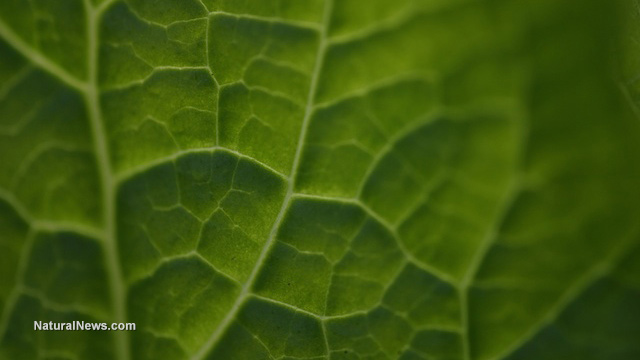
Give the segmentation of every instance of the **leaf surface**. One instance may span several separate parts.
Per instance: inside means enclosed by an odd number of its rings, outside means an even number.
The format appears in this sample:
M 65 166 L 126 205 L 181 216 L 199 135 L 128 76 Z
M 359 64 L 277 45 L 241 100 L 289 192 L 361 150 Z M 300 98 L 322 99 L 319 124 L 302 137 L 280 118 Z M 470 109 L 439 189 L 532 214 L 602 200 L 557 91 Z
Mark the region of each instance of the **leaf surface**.
M 397 0 L 221 1 L 171 0 L 7 0 L 0 4 L 0 357 L 10 359 L 506 359 L 632 359 L 640 357 L 640 254 L 639 221 L 640 137 L 634 76 L 634 46 L 625 47 L 621 87 L 612 78 L 611 44 L 617 40 L 621 15 L 613 2 L 565 0 Z M 33 331 L 33 321 L 136 322 L 136 332 Z

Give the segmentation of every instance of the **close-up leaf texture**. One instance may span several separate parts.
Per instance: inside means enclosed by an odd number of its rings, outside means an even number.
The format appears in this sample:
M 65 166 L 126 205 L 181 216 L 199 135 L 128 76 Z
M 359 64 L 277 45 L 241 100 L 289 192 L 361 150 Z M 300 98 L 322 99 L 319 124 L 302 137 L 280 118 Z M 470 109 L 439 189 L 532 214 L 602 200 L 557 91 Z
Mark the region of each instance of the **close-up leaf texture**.
M 0 359 L 100 360 L 213 359 L 640 360 L 640 14 L 636 1 L 556 0 L 0 0 Z M 34 322 L 133 322 L 136 331 L 35 331 Z

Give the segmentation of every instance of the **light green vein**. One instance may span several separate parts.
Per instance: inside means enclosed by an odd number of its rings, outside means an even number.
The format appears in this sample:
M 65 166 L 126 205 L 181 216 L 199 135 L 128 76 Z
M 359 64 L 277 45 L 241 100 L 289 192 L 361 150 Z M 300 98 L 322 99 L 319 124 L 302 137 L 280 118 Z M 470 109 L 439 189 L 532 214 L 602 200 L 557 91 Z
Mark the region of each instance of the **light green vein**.
M 251 290 L 266 259 L 275 241 L 276 235 L 290 204 L 294 192 L 295 182 L 295 177 L 297 173 L 300 162 L 309 123 L 314 110 L 315 97 L 318 83 L 322 69 L 327 45 L 327 37 L 328 27 L 332 11 L 333 0 L 327 0 L 325 4 L 323 19 L 323 26 L 320 33 L 319 43 L 314 68 L 312 73 L 310 86 L 307 98 L 307 102 L 291 170 L 288 181 L 287 191 L 280 210 L 272 227 L 268 238 L 264 245 L 256 263 L 252 270 L 239 295 L 229 311 L 218 326 L 200 349 L 192 356 L 192 360 L 204 359 L 213 349 L 231 324 L 244 303 L 251 294 Z
M 4 21 L 0 20 L 0 37 L 4 39 L 8 44 L 16 50 L 34 65 L 47 72 L 67 85 L 75 89 L 83 92 L 87 90 L 88 84 L 84 81 L 79 79 L 57 64 L 39 52 L 17 35 Z
M 116 175 L 116 182 L 120 184 L 125 182 L 136 176 L 141 174 L 156 166 L 166 163 L 175 161 L 181 157 L 191 154 L 201 154 L 212 153 L 218 151 L 229 153 L 241 159 L 245 159 L 283 179 L 288 179 L 288 177 L 277 170 L 274 169 L 268 165 L 252 157 L 224 147 L 214 146 L 213 147 L 195 148 L 179 151 L 167 156 L 155 159 L 151 161 L 124 171 Z
M 111 167 L 108 142 L 101 113 L 98 83 L 99 29 L 99 24 L 101 12 L 90 4 L 90 0 L 85 0 L 87 31 L 87 42 L 88 82 L 84 96 L 87 106 L 91 130 L 101 186 L 103 209 L 103 216 L 105 260 L 107 271 L 114 317 L 114 322 L 126 322 L 126 289 L 123 282 L 118 254 L 116 232 L 116 211 L 115 207 L 116 185 Z M 120 359 L 125 360 L 130 359 L 128 332 L 120 331 L 114 334 L 116 345 L 116 353 Z

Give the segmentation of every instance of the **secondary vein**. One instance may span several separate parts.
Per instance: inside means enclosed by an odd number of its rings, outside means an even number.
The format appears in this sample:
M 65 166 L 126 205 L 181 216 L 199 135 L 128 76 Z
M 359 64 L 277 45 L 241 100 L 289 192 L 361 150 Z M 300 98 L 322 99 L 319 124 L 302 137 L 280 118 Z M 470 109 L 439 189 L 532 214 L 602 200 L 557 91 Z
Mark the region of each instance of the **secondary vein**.
M 60 66 L 44 56 L 30 45 L 18 36 L 4 21 L 0 20 L 0 36 L 12 47 L 22 55 L 29 61 L 38 67 L 61 81 L 71 87 L 82 92 L 85 92 L 87 87 L 87 83 L 79 79 Z
M 298 170 L 309 124 L 314 109 L 314 105 L 318 83 L 323 65 L 327 44 L 327 36 L 330 17 L 332 12 L 333 0 L 327 0 L 324 7 L 323 24 L 320 30 L 318 49 L 313 70 L 302 123 L 292 165 L 291 171 L 288 177 L 286 194 L 278 214 L 271 229 L 267 240 L 248 278 L 230 310 L 202 347 L 192 356 L 192 360 L 204 359 L 216 345 L 231 324 L 244 303 L 251 294 L 251 290 L 264 263 L 275 241 L 277 233 L 289 206 L 294 193 L 295 181 L 295 175 Z

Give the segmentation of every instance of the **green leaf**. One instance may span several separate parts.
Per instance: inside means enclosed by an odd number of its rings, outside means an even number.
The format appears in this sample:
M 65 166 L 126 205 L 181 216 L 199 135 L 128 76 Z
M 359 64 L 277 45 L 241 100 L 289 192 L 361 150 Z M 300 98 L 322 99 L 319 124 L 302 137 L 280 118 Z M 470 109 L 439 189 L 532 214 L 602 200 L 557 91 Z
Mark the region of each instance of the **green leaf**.
M 615 69 L 611 50 L 622 32 L 637 35 L 637 2 L 558 0 L 259 0 L 237 1 L 207 0 L 2 0 L 0 8 L 0 359 L 336 359 L 516 360 L 535 359 L 626 360 L 640 358 L 640 186 L 640 145 L 637 44 L 626 37 Z M 35 331 L 34 322 L 135 322 L 136 331 Z

